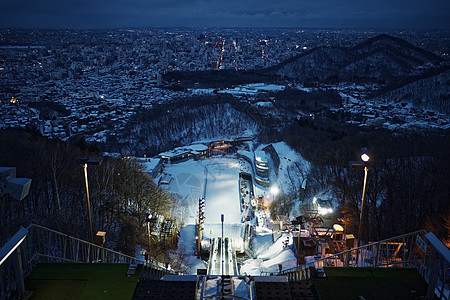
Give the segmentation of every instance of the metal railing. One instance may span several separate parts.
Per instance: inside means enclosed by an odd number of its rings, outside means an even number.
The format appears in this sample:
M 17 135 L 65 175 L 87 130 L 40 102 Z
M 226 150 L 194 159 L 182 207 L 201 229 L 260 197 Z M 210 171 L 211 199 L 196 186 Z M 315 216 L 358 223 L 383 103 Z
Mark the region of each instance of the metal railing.
M 295 271 L 312 267 L 323 267 L 327 266 L 344 267 L 355 266 L 364 267 L 413 267 L 423 271 L 425 255 L 417 248 L 416 241 L 418 235 L 423 237 L 427 231 L 421 230 L 415 232 L 402 235 L 365 245 L 335 254 L 331 254 L 303 265 L 280 271 L 275 275 L 284 275 Z M 358 254 L 358 263 L 356 263 L 357 252 Z
M 429 247 L 427 262 L 427 266 L 424 271 L 423 277 L 428 284 L 427 298 L 431 300 L 435 294 L 440 299 L 444 299 L 448 300 L 450 297 L 450 251 L 432 232 L 425 234 L 425 239 Z
M 24 274 L 22 266 L 23 262 L 22 255 L 21 256 L 24 241 L 27 236 L 28 232 L 25 228 L 21 228 L 0 250 L 0 298 L 2 300 L 11 298 L 15 294 L 24 294 L 25 290 L 24 278 Z
M 418 235 L 421 239 L 426 234 L 425 230 L 418 231 L 402 235 L 365 245 L 319 259 L 309 263 L 315 267 L 333 266 L 376 267 L 406 267 L 423 269 L 425 256 L 423 252 L 418 249 L 416 242 Z M 355 261 L 358 256 L 358 262 Z
M 296 281 L 307 280 L 311 278 L 311 271 L 310 267 L 306 267 L 306 266 L 302 268 L 298 268 L 294 270 L 283 272 L 282 273 L 283 275 L 287 277 L 289 281 Z
M 283 276 L 287 276 L 290 281 L 295 281 L 307 279 L 311 276 L 310 267 L 315 268 L 320 268 L 328 266 L 341 267 L 394 267 L 413 268 L 417 269 L 428 285 L 427 298 L 432 299 L 434 294 L 440 299 L 449 299 L 449 289 L 450 251 L 435 235 L 424 230 L 420 230 L 358 247 L 342 252 L 326 256 L 303 265 L 273 273 L 271 275 Z M 265 273 L 261 273 L 261 275 L 269 275 Z
M 27 227 L 30 236 L 24 241 L 28 249 L 28 253 L 30 262 L 38 261 L 55 262 L 76 262 L 93 263 L 97 262 L 112 263 L 146 264 L 145 260 L 138 259 L 103 247 L 62 233 L 36 224 L 32 224 Z
M 113 263 L 138 264 L 144 265 L 144 276 L 151 276 L 152 278 L 161 277 L 167 274 L 175 274 L 175 271 L 169 270 L 143 260 L 106 248 L 36 224 L 31 224 L 26 228 L 21 228 L 0 250 L 0 300 L 12 298 L 25 292 L 24 280 L 29 274 L 38 262 L 71 263 Z

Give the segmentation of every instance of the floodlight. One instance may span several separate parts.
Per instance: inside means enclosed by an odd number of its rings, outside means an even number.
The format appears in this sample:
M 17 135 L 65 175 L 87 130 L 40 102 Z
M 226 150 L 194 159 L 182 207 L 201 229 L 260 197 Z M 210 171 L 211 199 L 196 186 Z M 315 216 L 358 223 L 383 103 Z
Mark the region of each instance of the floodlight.
M 322 207 L 319 206 L 318 209 L 318 213 L 321 215 L 325 215 L 333 212 L 333 209 L 332 208 L 328 208 Z
M 146 216 L 146 222 L 150 222 L 152 218 L 152 214 L 151 213 L 147 213 Z
M 361 155 L 361 159 L 365 162 L 368 162 L 370 158 L 370 157 L 365 153 Z
M 279 190 L 280 189 L 276 186 L 272 186 L 270 190 L 271 193 L 275 195 L 278 194 Z
M 7 182 L 5 191 L 6 193 L 11 195 L 14 199 L 21 200 L 27 196 L 28 195 L 31 184 L 31 179 L 29 178 L 12 178 Z

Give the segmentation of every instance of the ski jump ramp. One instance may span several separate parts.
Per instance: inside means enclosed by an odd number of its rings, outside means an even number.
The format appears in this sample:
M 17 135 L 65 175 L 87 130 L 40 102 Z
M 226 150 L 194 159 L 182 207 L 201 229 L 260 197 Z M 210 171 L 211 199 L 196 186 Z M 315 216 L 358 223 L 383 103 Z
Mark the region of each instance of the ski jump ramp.
M 207 274 L 210 275 L 239 275 L 237 265 L 236 254 L 234 250 L 233 251 L 232 239 L 225 237 L 222 243 L 222 238 L 214 238 L 212 243 L 209 260 Z

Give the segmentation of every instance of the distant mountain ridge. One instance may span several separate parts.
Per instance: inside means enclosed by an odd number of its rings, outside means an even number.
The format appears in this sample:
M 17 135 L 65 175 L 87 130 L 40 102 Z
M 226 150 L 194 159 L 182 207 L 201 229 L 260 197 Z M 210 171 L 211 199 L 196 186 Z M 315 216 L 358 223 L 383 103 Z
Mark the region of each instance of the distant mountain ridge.
M 402 39 L 385 34 L 381 34 L 352 47 L 318 47 L 296 56 L 266 70 L 267 73 L 304 81 L 318 81 L 322 82 L 333 81 L 364 81 L 384 83 L 388 84 L 397 79 L 403 77 L 419 76 L 432 69 L 436 69 L 448 64 L 443 58 L 433 53 L 417 47 Z
M 386 102 L 407 102 L 412 103 L 417 107 L 429 109 L 434 109 L 446 114 L 450 114 L 450 63 L 443 58 L 433 53 L 413 45 L 403 39 L 384 34 L 370 38 L 354 47 L 319 47 L 300 54 L 264 71 L 268 74 L 280 76 L 309 83 L 336 83 L 340 82 L 357 83 L 378 83 L 380 88 L 374 91 L 366 98 Z

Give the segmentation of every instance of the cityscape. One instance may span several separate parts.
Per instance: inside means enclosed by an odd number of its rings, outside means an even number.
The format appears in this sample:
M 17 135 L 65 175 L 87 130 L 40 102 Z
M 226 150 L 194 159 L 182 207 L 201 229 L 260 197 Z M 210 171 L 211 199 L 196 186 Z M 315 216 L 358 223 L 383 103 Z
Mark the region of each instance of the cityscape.
M 1 91 L 1 128 L 34 126 L 45 136 L 65 140 L 75 135 L 82 135 L 90 142 L 104 142 L 109 136 L 117 134 L 137 111 L 178 98 L 187 97 L 196 92 L 196 88 L 176 90 L 169 88 L 162 75 L 175 70 L 191 71 L 225 69 L 248 70 L 272 66 L 298 54 L 320 46 L 352 46 L 378 33 L 377 31 L 343 30 L 260 30 L 256 29 L 240 30 L 234 29 L 198 30 L 180 29 L 166 30 L 150 30 L 18 31 L 2 30 L 0 52 L 3 64 L 0 69 Z M 317 89 L 335 89 L 342 93 L 344 105 L 335 110 L 352 112 L 357 120 L 362 115 L 381 114 L 384 120 L 399 116 L 403 124 L 385 124 L 392 129 L 414 120 L 416 127 L 434 128 L 439 127 L 448 128 L 448 116 L 409 107 L 405 107 L 405 103 L 393 104 L 384 113 L 367 107 L 374 105 L 361 100 L 366 93 L 378 87 L 371 85 L 340 84 L 333 86 L 322 84 Z M 428 34 L 408 32 L 395 32 L 418 46 L 425 47 L 444 58 L 448 56 L 449 40 L 445 33 L 438 31 Z M 302 84 L 281 80 L 280 85 Z M 364 117 L 364 122 L 373 121 Z

